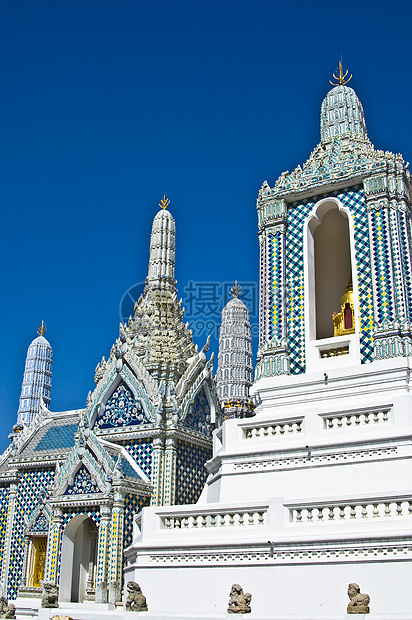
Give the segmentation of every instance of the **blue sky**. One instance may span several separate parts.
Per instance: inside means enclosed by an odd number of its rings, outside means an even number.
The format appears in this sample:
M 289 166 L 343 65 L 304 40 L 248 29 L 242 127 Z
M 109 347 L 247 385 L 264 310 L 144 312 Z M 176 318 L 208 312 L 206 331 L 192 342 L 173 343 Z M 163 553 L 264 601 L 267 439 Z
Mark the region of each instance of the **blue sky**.
M 363 102 L 369 136 L 376 147 L 402 153 L 408 161 L 412 156 L 410 113 L 410 27 L 412 11 L 410 2 L 348 1 L 344 3 L 229 0 L 156 2 L 91 0 L 63 2 L 4 0 L 0 3 L 0 173 L 2 296 L 1 311 L 2 341 L 0 398 L 4 433 L 0 438 L 0 449 L 7 447 L 7 435 L 15 421 L 27 348 L 43 318 L 54 354 L 51 409 L 56 411 L 83 407 L 89 390 L 94 388 L 94 368 L 104 354 L 106 358 L 118 333 L 120 302 L 127 291 L 146 277 L 151 224 L 165 190 L 177 225 L 176 275 L 181 298 L 188 283 L 258 282 L 256 196 L 265 178 L 272 186 L 280 173 L 305 161 L 319 140 L 319 110 L 340 56 L 354 77 L 350 83 Z M 198 325 L 195 339 L 202 345 L 207 332 Z M 216 307 L 208 307 L 213 324 L 217 323 Z M 218 306 L 223 292 L 216 288 Z

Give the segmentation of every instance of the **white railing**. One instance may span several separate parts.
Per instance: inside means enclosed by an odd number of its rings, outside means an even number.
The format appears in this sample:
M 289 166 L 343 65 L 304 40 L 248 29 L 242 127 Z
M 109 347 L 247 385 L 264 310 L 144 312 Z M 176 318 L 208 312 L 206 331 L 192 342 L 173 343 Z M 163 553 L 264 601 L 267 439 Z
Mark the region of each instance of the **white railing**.
M 325 428 L 330 429 L 336 429 L 341 428 L 363 426 L 389 422 L 391 409 L 392 408 L 388 407 L 375 410 L 365 411 L 357 411 L 350 413 L 339 413 L 331 415 L 323 416 Z
M 294 434 L 302 433 L 303 417 L 301 418 L 297 418 L 285 420 L 275 421 L 271 423 L 262 423 L 244 427 L 245 439 L 251 439 Z
M 170 514 L 160 514 L 161 528 L 171 530 L 180 529 L 194 529 L 240 527 L 252 527 L 261 526 L 266 524 L 268 506 L 251 509 L 241 509 L 191 510 L 184 513 L 182 512 Z
M 398 497 L 400 498 L 359 500 L 338 502 L 327 502 L 320 504 L 307 505 L 299 507 L 295 506 L 288 506 L 289 510 L 291 521 L 297 524 L 333 521 L 338 522 L 364 519 L 401 517 L 412 516 L 412 498 Z

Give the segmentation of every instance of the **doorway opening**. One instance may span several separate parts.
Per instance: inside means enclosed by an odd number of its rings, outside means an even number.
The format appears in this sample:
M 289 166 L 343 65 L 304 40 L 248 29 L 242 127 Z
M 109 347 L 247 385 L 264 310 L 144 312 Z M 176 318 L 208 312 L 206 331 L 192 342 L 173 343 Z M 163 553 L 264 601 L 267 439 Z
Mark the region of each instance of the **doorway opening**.
M 63 602 L 82 602 L 88 600 L 94 600 L 97 556 L 97 543 L 98 531 L 96 525 L 92 519 L 85 515 L 77 515 L 68 522 L 63 534 L 60 577 L 59 600 Z

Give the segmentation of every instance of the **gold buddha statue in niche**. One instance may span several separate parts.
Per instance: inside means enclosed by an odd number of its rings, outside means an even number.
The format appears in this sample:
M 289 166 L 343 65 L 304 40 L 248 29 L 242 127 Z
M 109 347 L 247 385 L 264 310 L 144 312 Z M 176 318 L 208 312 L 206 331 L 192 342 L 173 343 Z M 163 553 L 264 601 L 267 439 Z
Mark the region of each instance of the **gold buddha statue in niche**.
M 334 331 L 334 335 L 335 337 L 344 335 L 355 334 L 354 309 L 354 300 L 352 278 L 350 277 L 346 290 L 341 299 L 341 311 L 338 313 L 333 313 Z

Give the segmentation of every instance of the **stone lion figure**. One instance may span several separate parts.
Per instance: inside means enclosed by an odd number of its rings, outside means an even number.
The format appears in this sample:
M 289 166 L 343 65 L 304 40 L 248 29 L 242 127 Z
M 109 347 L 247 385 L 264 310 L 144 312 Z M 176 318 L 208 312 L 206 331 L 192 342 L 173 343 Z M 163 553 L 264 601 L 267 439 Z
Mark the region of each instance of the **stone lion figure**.
M 347 614 L 363 614 L 371 612 L 369 608 L 370 596 L 367 594 L 361 594 L 359 585 L 355 583 L 350 583 L 348 586 L 348 590 L 347 592 L 350 599 L 347 609 Z
M 250 593 L 243 593 L 243 588 L 238 584 L 233 584 L 230 593 L 229 605 L 228 606 L 227 613 L 235 614 L 250 613 L 251 611 L 250 603 L 252 597 Z
M 41 583 L 43 590 L 41 605 L 42 608 L 56 608 L 59 606 L 58 601 L 58 588 L 56 584 L 51 582 L 47 582 L 41 581 Z
M 16 618 L 15 611 L 15 607 L 13 604 L 9 604 L 7 599 L 3 596 L 1 596 L 0 599 L 0 618 L 5 619 L 14 619 Z
M 128 581 L 127 588 L 128 594 L 125 607 L 126 611 L 148 611 L 148 607 L 147 605 L 146 598 L 143 594 L 139 584 L 133 581 Z

